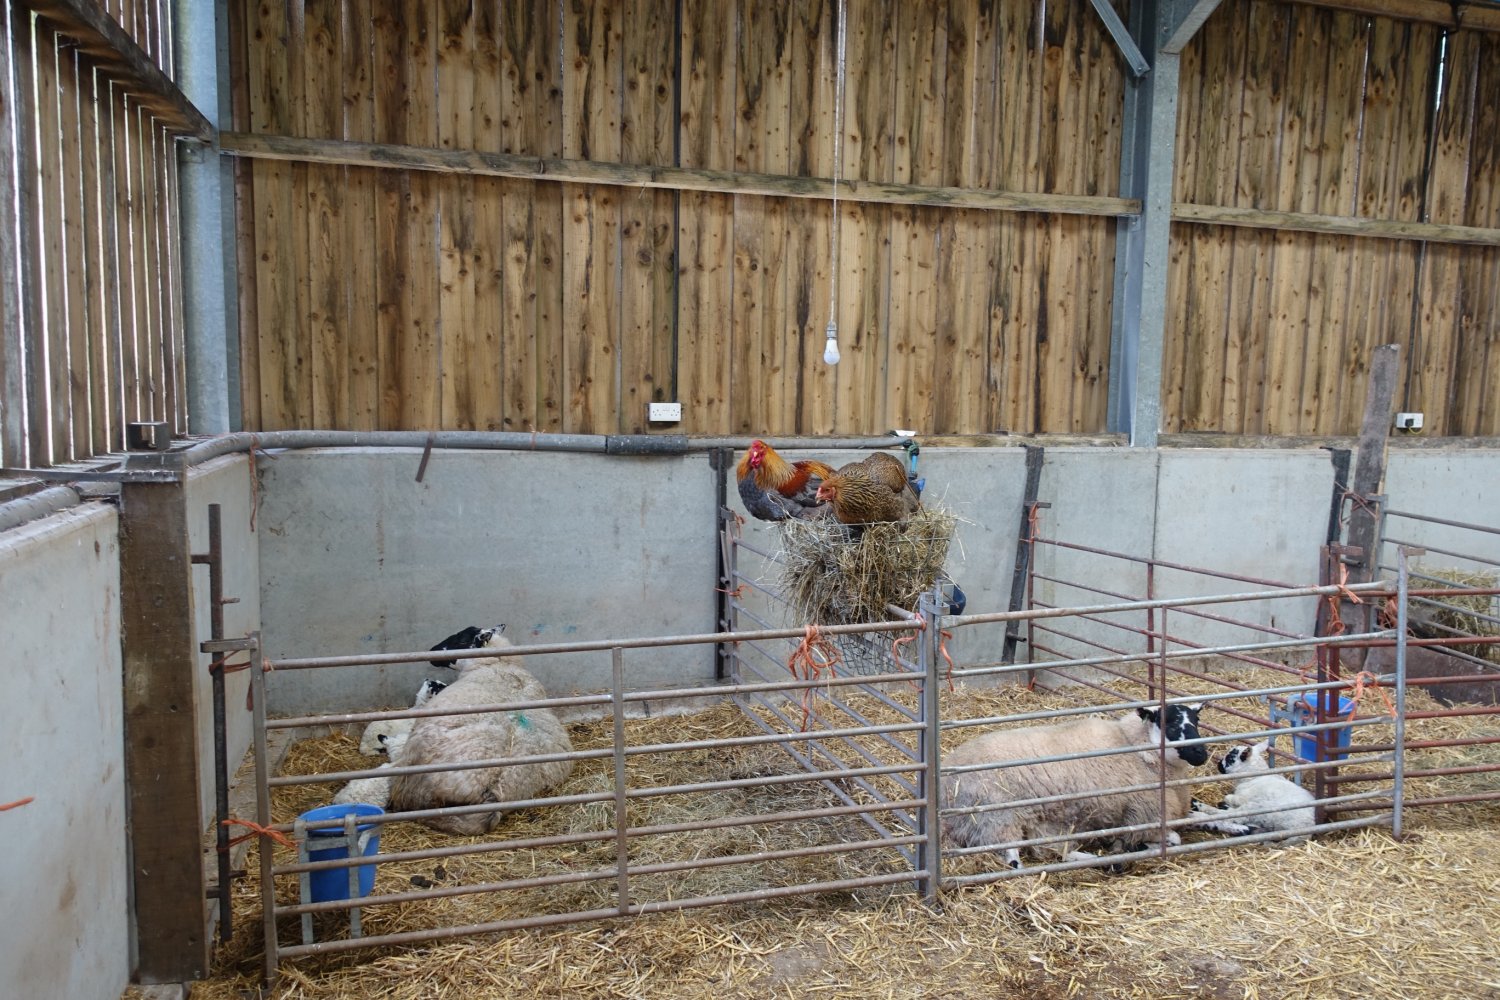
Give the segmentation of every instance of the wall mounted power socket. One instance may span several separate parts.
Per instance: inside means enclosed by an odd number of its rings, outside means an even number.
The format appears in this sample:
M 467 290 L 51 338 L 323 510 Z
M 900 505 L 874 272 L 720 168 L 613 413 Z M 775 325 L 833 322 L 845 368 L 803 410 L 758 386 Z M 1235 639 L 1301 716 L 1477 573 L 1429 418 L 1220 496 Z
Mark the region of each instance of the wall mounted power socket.
M 648 404 L 648 421 L 655 423 L 673 423 L 680 422 L 682 418 L 682 405 L 678 402 L 654 402 Z
M 1423 426 L 1423 414 L 1419 412 L 1400 412 L 1395 415 L 1394 423 L 1395 429 L 1406 431 L 1420 431 Z

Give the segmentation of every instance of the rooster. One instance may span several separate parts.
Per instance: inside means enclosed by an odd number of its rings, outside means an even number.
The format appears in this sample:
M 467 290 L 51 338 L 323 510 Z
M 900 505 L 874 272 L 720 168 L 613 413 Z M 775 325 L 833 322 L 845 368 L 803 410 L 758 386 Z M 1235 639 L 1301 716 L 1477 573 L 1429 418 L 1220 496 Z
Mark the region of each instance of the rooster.
M 848 464 L 825 478 L 816 495 L 817 501 L 826 501 L 831 505 L 835 518 L 843 524 L 865 524 L 879 522 L 904 522 L 920 505 L 913 487 L 909 486 L 898 462 L 899 487 L 881 477 L 880 462 L 873 469 L 862 461 Z
M 835 469 L 814 459 L 788 463 L 768 443 L 757 439 L 752 444 L 737 466 L 738 490 L 746 510 L 757 519 L 772 521 L 811 517 L 825 510 L 818 498 L 819 489 Z

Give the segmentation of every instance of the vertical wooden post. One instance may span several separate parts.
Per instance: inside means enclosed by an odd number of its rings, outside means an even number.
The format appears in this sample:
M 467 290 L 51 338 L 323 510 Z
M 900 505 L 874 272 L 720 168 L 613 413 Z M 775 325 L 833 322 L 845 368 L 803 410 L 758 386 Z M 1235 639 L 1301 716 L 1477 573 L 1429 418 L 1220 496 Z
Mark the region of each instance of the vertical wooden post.
M 137 978 L 144 983 L 179 982 L 203 977 L 208 971 L 209 950 L 206 929 L 206 885 L 201 857 L 203 820 L 200 808 L 193 598 L 185 487 L 179 482 L 123 483 L 121 495 L 121 573 L 129 583 L 122 588 L 125 738 Z
M 1358 451 L 1349 495 L 1350 507 L 1345 542 L 1346 548 L 1353 551 L 1343 560 L 1348 566 L 1348 582 L 1353 583 L 1368 582 L 1374 578 L 1379 561 L 1379 539 L 1380 513 L 1377 506 L 1385 469 L 1386 452 L 1393 416 L 1395 394 L 1400 371 L 1400 348 L 1396 343 L 1374 348 L 1370 362 L 1368 387 L 1358 443 Z M 1350 628 L 1369 632 L 1372 622 L 1372 605 L 1344 603 L 1343 616 Z M 1364 651 L 1350 649 L 1353 667 L 1363 666 Z

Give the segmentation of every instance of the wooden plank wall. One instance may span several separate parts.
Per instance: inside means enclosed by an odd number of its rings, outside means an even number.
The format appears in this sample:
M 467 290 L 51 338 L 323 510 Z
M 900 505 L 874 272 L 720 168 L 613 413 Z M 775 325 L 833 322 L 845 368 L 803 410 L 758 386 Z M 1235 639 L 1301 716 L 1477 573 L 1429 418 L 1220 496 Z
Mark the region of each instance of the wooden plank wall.
M 609 433 L 644 431 L 647 401 L 681 400 L 686 433 L 869 433 L 906 425 L 926 432 L 1099 430 L 1106 408 L 1113 219 L 841 202 L 838 222 L 840 366 L 823 365 L 834 222 L 828 201 L 395 171 L 260 160 L 239 165 L 246 427 L 465 428 Z M 243 6 L 233 61 L 243 69 L 240 129 L 259 133 L 821 178 L 833 176 L 837 6 L 831 2 L 605 0 L 531 5 L 381 0 L 292 0 Z M 840 171 L 846 179 L 1037 193 L 1115 195 L 1123 69 L 1088 0 L 1032 4 L 956 0 L 948 4 L 850 5 Z
M 1176 201 L 1189 203 L 1386 220 L 1496 228 L 1500 221 L 1500 37 L 1304 6 L 1263 4 L 1224 5 L 1183 54 Z M 1371 350 L 1382 343 L 1401 343 L 1406 377 L 1397 397 L 1398 410 L 1423 411 L 1428 436 L 1467 436 L 1500 434 L 1500 305 L 1495 298 L 1500 252 L 1497 248 L 1177 223 L 1163 400 L 1164 430 L 1272 434 L 1349 434 L 1358 429 Z
M 17 178 L 15 286 L 4 290 L 18 299 L 3 330 L 0 357 L 24 367 L 23 392 L 0 405 L 5 448 L 0 460 L 6 467 L 45 467 L 123 449 L 126 423 L 165 420 L 174 434 L 187 431 L 177 229 L 177 167 L 175 143 L 154 117 L 102 73 L 70 37 L 33 18 L 22 5 L 11 6 L 4 41 L 15 69 L 14 94 L 6 83 L 5 103 L 13 108 L 18 140 L 12 155 Z M 109 8 L 149 52 L 170 64 L 165 4 L 152 1 Z
M 822 200 L 252 159 L 238 164 L 245 426 L 643 432 L 646 401 L 681 400 L 684 433 L 863 434 L 908 426 L 924 434 L 1105 431 L 1114 218 L 882 203 Z M 1117 195 L 1125 67 L 1088 0 L 849 4 L 844 101 L 839 107 L 834 0 L 602 0 L 492 5 L 416 0 L 268 0 L 234 7 L 239 131 L 626 164 L 1034 194 Z M 1500 226 L 1497 38 L 1288 3 L 1223 4 L 1183 55 L 1177 202 L 1491 228 Z M 1174 223 L 1162 430 L 1278 434 L 1352 434 L 1358 423 L 1370 348 L 1397 340 L 1409 365 L 1400 408 L 1425 411 L 1430 435 L 1500 433 L 1500 249 L 1182 222 Z M 820 362 L 829 317 L 836 319 L 843 362 Z

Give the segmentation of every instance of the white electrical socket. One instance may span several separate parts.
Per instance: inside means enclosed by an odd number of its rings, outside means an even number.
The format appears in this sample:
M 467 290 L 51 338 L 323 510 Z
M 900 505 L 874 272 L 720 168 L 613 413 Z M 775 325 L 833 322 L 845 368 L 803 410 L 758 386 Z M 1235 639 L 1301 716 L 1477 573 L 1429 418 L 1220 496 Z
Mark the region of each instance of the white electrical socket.
M 654 402 L 648 404 L 648 422 L 654 422 L 671 423 L 680 422 L 682 418 L 682 406 L 680 402 Z
M 1423 425 L 1423 414 L 1419 412 L 1400 412 L 1395 415 L 1394 427 L 1399 430 L 1412 431 L 1422 430 Z

